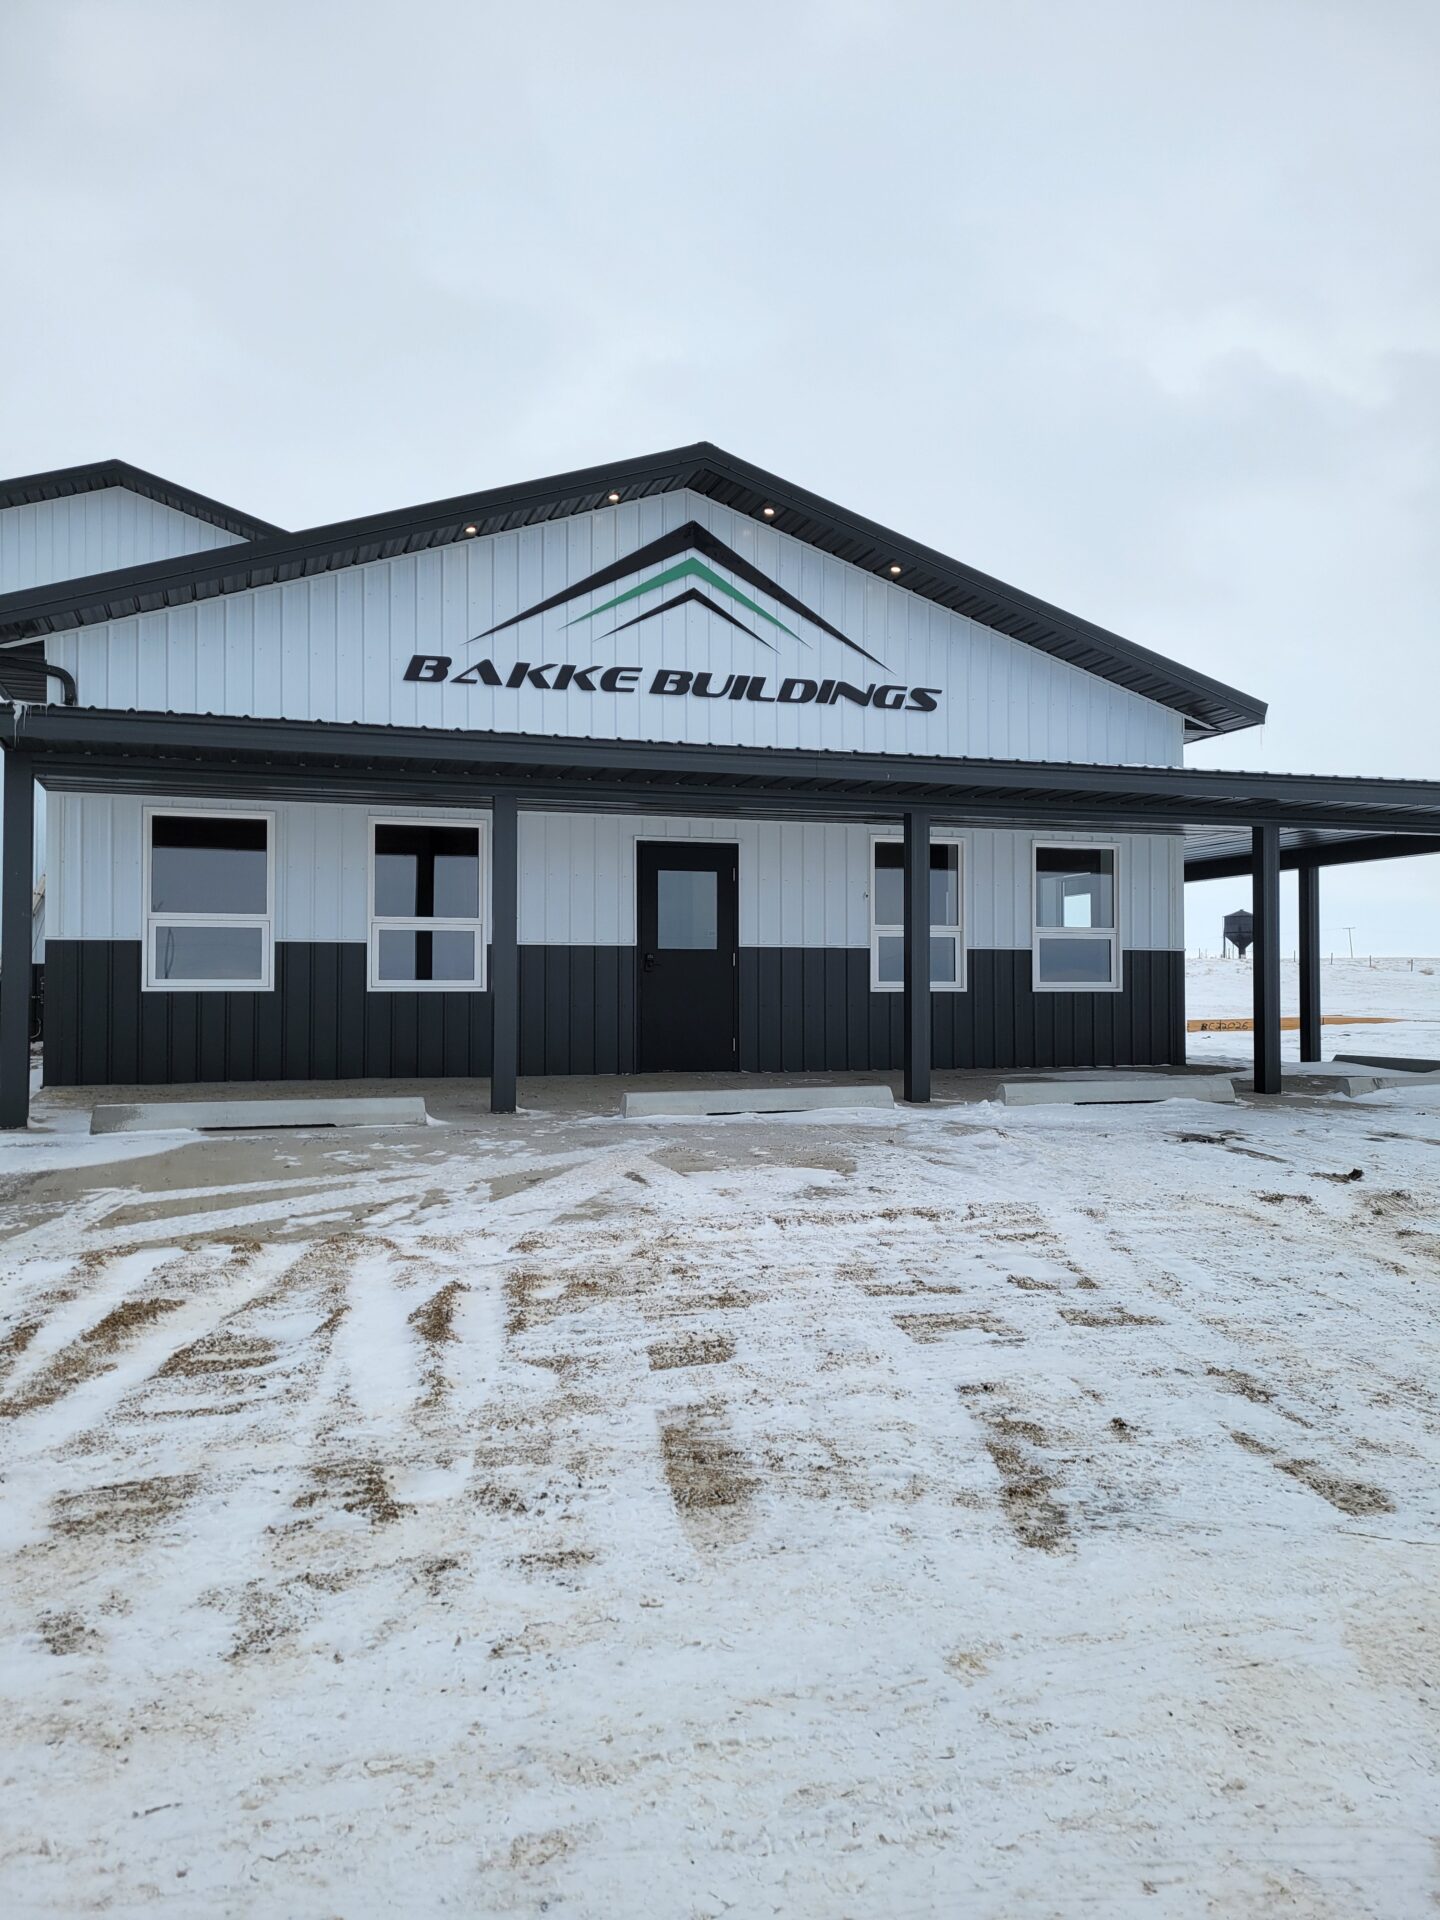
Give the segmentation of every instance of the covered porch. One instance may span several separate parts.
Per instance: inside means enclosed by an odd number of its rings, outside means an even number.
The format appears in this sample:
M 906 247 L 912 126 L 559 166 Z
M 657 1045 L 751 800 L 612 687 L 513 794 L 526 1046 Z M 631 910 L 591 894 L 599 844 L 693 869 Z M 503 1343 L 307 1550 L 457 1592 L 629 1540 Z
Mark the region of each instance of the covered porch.
M 1185 833 L 1187 879 L 1251 873 L 1256 924 L 1254 1086 L 1262 1094 L 1280 1090 L 1279 892 L 1282 869 L 1300 873 L 1304 1059 L 1319 1059 L 1318 887 L 1322 866 L 1440 850 L 1440 785 L 1171 768 L 967 760 L 603 741 L 64 707 L 0 716 L 5 765 L 4 839 L 0 862 L 4 952 L 28 952 L 34 782 L 61 791 L 174 797 L 486 808 L 490 816 L 489 1105 L 496 1114 L 515 1111 L 520 1064 L 519 817 L 528 811 L 690 814 L 734 819 L 864 821 L 899 833 L 903 887 L 900 1093 L 907 1102 L 927 1102 L 934 1091 L 929 895 L 931 841 L 938 828 L 970 825 L 1046 831 Z M 0 969 L 0 1125 L 23 1128 L 28 1118 L 28 970 Z

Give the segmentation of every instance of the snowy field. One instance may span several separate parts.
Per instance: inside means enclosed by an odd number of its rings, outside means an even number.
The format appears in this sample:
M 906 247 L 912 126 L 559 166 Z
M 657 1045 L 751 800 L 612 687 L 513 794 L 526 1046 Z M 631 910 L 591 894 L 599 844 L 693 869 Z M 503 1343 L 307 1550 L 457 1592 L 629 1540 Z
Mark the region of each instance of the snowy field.
M 1329 1059 L 1339 1053 L 1440 1059 L 1440 958 L 1353 960 L 1338 958 L 1321 960 L 1321 1003 L 1324 1016 L 1350 1016 L 1348 1023 L 1326 1025 L 1323 1030 L 1323 1055 Z M 1189 957 L 1186 963 L 1187 1015 L 1192 1018 L 1249 1018 L 1253 1011 L 1253 970 L 1248 960 Z M 1189 1033 L 1188 1052 L 1191 1061 L 1250 1064 L 1253 1042 L 1248 1032 Z M 1299 1016 L 1298 965 L 1287 957 L 1281 964 L 1281 1015 Z M 1282 1059 L 1299 1060 L 1299 1032 L 1282 1033 Z M 1382 1025 L 1356 1016 L 1380 1017 Z
M 1440 1901 L 1440 1092 L 1410 1091 L 1266 1106 L 1008 1110 L 982 1105 L 785 1120 L 640 1124 L 557 1116 L 408 1132 L 92 1140 L 64 1130 L 0 1145 L 3 1268 L 0 1904 L 7 1915 L 424 1916 L 716 1917 L 1299 1916 L 1412 1920 Z

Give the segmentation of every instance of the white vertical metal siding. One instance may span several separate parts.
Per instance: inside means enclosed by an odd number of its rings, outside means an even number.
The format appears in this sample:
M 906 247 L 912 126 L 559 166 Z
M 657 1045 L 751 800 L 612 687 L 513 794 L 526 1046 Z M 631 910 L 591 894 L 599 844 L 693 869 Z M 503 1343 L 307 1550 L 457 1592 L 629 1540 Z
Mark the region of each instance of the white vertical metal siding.
M 550 523 L 57 635 L 46 644 L 50 657 L 76 674 L 83 703 L 108 707 L 528 732 L 568 736 L 1132 764 L 1179 764 L 1183 726 L 1179 714 L 932 603 L 701 496 L 678 492 Z M 594 637 L 580 601 L 476 643 L 486 629 L 690 519 L 698 520 L 884 663 L 883 670 L 781 608 L 798 640 L 772 631 L 776 652 L 692 604 L 610 638 Z M 659 665 L 766 676 L 769 694 L 789 675 L 942 689 L 935 713 L 662 696 L 643 691 Z M 489 656 L 504 670 L 518 661 L 640 665 L 642 691 L 611 694 L 406 682 L 402 672 L 414 652 L 447 655 L 458 667 Z
M 635 842 L 671 838 L 733 841 L 739 848 L 740 940 L 747 947 L 862 948 L 869 943 L 870 825 L 845 822 L 729 821 L 690 817 L 521 813 L 520 823 L 519 931 L 526 945 L 626 946 L 635 943 Z M 141 796 L 51 795 L 47 934 L 59 939 L 138 939 L 141 933 Z M 367 938 L 368 809 L 360 806 L 277 804 L 276 934 L 283 940 L 361 942 Z M 1026 948 L 1031 936 L 1031 832 L 966 827 L 956 830 L 965 844 L 966 942 L 971 948 Z M 1183 843 L 1178 835 L 1091 836 L 1060 833 L 1039 836 L 1051 840 L 1115 839 L 1120 847 L 1122 938 L 1128 947 L 1183 950 Z M 388 816 L 437 817 L 421 808 L 374 809 Z
M 10 592 L 58 581 L 64 581 L 236 543 L 239 535 L 126 488 L 119 486 L 0 509 L 0 592 Z

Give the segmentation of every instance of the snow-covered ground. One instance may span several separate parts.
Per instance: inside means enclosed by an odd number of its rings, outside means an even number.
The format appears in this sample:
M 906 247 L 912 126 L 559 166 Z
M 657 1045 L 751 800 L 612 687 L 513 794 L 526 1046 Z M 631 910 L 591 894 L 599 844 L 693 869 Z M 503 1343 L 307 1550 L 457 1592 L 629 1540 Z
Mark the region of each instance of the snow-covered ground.
M 928 1111 L 660 1124 L 546 1116 L 428 1131 L 92 1142 L 73 1131 L 0 1145 L 3 1272 L 0 1899 L 8 1915 L 564 1915 L 595 1917 L 1267 1916 L 1412 1920 L 1440 1900 L 1440 1093 L 1413 1090 L 1262 1106 Z
M 1327 1060 L 1338 1053 L 1440 1058 L 1440 958 L 1326 959 L 1321 965 L 1321 1006 L 1327 1021 L 1323 1031 L 1323 1051 Z M 1253 1009 L 1253 970 L 1248 959 L 1188 956 L 1185 966 L 1188 1018 L 1249 1018 Z M 1192 1061 L 1250 1063 L 1252 1042 L 1248 1032 L 1189 1033 L 1187 1054 Z M 1298 965 L 1291 957 L 1281 963 L 1281 1015 L 1299 1016 Z M 1299 1035 L 1294 1030 L 1282 1033 L 1282 1058 L 1299 1061 Z M 1332 1016 L 1349 1016 L 1346 1024 L 1329 1023 Z

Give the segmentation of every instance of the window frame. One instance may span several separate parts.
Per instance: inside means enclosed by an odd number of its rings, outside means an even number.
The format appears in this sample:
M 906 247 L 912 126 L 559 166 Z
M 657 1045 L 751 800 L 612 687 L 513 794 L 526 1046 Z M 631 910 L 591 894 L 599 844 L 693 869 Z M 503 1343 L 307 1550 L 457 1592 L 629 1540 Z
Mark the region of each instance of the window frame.
M 1124 988 L 1124 954 L 1122 934 L 1122 847 L 1119 841 L 1087 838 L 1062 839 L 1039 837 L 1030 842 L 1028 879 L 1032 928 L 1032 991 L 1039 993 L 1121 993 Z M 1107 928 L 1041 928 L 1039 923 L 1037 854 L 1042 851 L 1110 853 L 1112 861 L 1113 926 Z M 1111 955 L 1110 977 L 1107 981 L 1083 982 L 1042 981 L 1040 960 L 1042 941 L 1048 938 L 1082 939 L 1109 943 Z
M 930 938 L 951 938 L 956 952 L 956 978 L 952 981 L 930 981 L 931 993 L 959 993 L 968 991 L 967 908 L 967 837 L 959 831 L 932 831 L 929 837 L 931 845 L 943 844 L 957 848 L 957 897 L 958 919 L 954 926 L 931 926 Z M 903 845 L 903 835 L 887 831 L 873 831 L 868 846 L 867 903 L 869 921 L 870 992 L 903 993 L 903 982 L 880 981 L 879 972 L 879 940 L 881 936 L 903 938 L 904 925 L 878 924 L 876 918 L 876 849 L 879 844 Z
M 367 991 L 373 993 L 480 993 L 488 990 L 488 940 L 490 921 L 490 819 L 426 812 L 417 815 L 375 814 L 368 817 L 366 868 L 367 892 Z M 375 909 L 376 829 L 387 826 L 412 827 L 422 826 L 453 827 L 476 831 L 478 838 L 477 915 L 475 919 L 432 916 L 378 916 Z M 383 931 L 470 931 L 475 935 L 476 973 L 471 981 L 407 981 L 382 979 L 379 974 L 379 932 Z
M 142 889 L 142 991 L 152 993 L 177 992 L 268 992 L 274 990 L 274 930 L 277 852 L 277 813 L 273 810 L 148 802 L 142 808 L 141 841 Z M 199 818 L 262 821 L 266 829 L 266 908 L 264 914 L 191 913 L 153 910 L 152 899 L 153 822 L 160 817 Z M 225 979 L 181 979 L 157 977 L 154 962 L 154 933 L 157 926 L 178 923 L 199 927 L 260 928 L 262 936 L 262 966 L 259 978 Z

